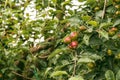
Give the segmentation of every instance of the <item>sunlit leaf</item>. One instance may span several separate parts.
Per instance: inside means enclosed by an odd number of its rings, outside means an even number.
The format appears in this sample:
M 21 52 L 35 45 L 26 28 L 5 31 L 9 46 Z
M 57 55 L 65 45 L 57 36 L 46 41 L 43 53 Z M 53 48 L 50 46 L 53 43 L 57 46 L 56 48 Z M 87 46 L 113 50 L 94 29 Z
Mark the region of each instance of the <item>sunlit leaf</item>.
M 51 75 L 51 77 L 55 77 L 64 75 L 68 75 L 69 74 L 65 71 L 54 71 Z
M 49 74 L 48 73 L 52 68 L 53 67 L 48 67 L 45 72 L 45 75 Z
M 78 63 L 84 63 L 93 62 L 95 61 L 87 57 L 81 57 L 78 61 Z
M 120 71 L 119 69 L 116 75 L 116 80 L 120 80 Z
M 90 21 L 87 23 L 95 27 L 98 26 L 98 22 L 96 21 L 91 21 L 93 20 Z
M 92 27 L 88 28 L 85 32 L 87 33 L 91 33 L 93 30 L 93 28 Z
M 115 80 L 115 77 L 113 71 L 109 70 L 107 70 L 105 74 L 106 80 Z
M 106 38 L 108 40 L 109 39 L 108 32 L 107 32 L 104 30 L 100 30 L 97 32 L 101 35 L 99 36 Z
M 82 76 L 74 76 L 76 77 L 72 77 L 67 80 L 84 80 Z
M 87 45 L 89 45 L 89 40 L 91 36 L 92 35 L 86 35 L 88 34 L 84 35 L 83 40 L 83 42 Z
M 48 57 L 48 59 L 50 59 L 54 57 L 54 55 L 55 57 L 57 53 L 58 54 L 68 49 L 64 48 L 60 48 L 62 49 L 57 49 L 51 53 Z

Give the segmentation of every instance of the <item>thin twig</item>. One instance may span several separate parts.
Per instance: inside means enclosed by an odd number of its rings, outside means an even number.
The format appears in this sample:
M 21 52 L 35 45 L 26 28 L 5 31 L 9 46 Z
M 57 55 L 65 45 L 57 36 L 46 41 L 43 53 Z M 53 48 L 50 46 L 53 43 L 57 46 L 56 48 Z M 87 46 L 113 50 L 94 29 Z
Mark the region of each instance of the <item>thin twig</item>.
M 105 14 L 106 7 L 107 1 L 108 0 L 104 0 L 104 6 L 102 16 L 102 20 L 104 18 Z
M 48 55 L 44 56 L 37 56 L 41 59 L 49 58 L 48 57 Z
M 34 80 L 31 78 L 25 77 L 25 76 L 18 73 L 14 71 L 12 71 L 12 73 L 19 76 L 24 78 L 28 80 Z

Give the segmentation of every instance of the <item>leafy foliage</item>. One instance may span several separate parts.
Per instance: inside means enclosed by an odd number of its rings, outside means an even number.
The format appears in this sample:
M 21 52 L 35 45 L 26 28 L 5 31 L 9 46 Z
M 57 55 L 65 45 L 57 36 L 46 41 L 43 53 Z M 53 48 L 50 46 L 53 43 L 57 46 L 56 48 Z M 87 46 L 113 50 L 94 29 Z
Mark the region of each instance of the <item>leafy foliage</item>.
M 72 7 L 75 7 L 71 0 L 13 0 L 0 0 L 0 40 L 0 79 L 5 80 L 63 80 L 120 80 L 120 48 L 119 50 L 120 42 L 120 4 L 120 0 L 77 0 L 82 3 L 76 7 L 79 7 L 76 9 L 72 9 Z M 31 20 L 31 13 L 26 12 L 27 8 L 32 4 L 34 5 L 35 13 L 35 18 Z M 72 32 L 76 32 L 77 37 L 71 38 L 71 36 L 69 42 L 64 43 L 64 39 L 72 33 Z M 72 49 L 70 45 L 73 41 L 72 45 Z

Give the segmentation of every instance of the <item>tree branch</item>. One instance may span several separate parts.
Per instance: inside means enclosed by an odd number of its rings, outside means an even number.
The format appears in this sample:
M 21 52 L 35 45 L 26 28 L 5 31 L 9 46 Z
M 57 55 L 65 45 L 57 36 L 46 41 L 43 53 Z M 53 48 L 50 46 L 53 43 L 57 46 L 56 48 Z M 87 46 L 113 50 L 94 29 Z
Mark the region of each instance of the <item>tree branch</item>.
M 74 65 L 72 76 L 75 76 L 76 72 L 77 60 L 77 53 L 75 51 L 75 54 Z
M 34 80 L 31 78 L 25 77 L 25 76 L 18 73 L 14 71 L 11 72 L 16 75 L 24 78 L 28 80 Z
M 104 0 L 104 6 L 102 16 L 102 20 L 104 18 L 105 14 L 106 7 L 107 1 L 108 0 Z
M 44 49 L 48 47 L 51 47 L 52 44 L 47 44 L 49 43 L 42 45 L 43 44 L 39 45 L 34 46 L 36 47 L 31 47 L 30 50 L 31 53 L 35 53 L 40 50 Z M 55 39 L 52 35 L 52 37 L 47 38 L 44 43 L 49 42 L 55 40 Z

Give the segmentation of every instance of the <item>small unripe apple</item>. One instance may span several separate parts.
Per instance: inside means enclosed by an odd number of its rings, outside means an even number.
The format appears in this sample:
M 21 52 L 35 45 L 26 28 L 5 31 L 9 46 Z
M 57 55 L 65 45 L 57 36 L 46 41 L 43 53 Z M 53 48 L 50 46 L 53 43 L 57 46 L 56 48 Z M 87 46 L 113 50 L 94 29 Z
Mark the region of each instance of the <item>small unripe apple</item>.
M 68 36 L 64 38 L 63 42 L 66 43 L 70 43 L 71 41 L 71 40 L 70 36 Z
M 93 68 L 95 67 L 95 63 L 91 62 L 89 62 L 88 61 L 87 66 L 92 69 Z
M 115 59 L 120 59 L 120 53 L 116 54 L 118 55 L 115 55 Z
M 70 36 L 72 40 L 73 40 L 77 39 L 78 35 L 78 32 L 74 31 L 76 32 L 71 32 Z
M 115 31 L 109 30 L 108 34 L 111 36 L 115 35 Z
M 110 57 L 112 54 L 112 50 L 108 49 L 107 52 L 107 53 Z
M 73 41 L 69 44 L 69 48 L 73 49 L 77 48 L 78 44 L 78 41 Z
M 101 8 L 98 7 L 95 7 L 94 10 L 97 11 Z
M 0 78 L 4 77 L 2 76 L 4 75 L 0 74 Z
M 116 15 L 120 15 L 120 11 L 116 11 L 115 13 Z
M 82 31 L 86 30 L 87 28 L 85 26 L 81 26 L 78 28 Z
M 117 38 L 120 38 L 120 34 L 116 35 L 119 37 Z
M 115 8 L 119 9 L 120 7 L 120 5 L 115 5 Z

